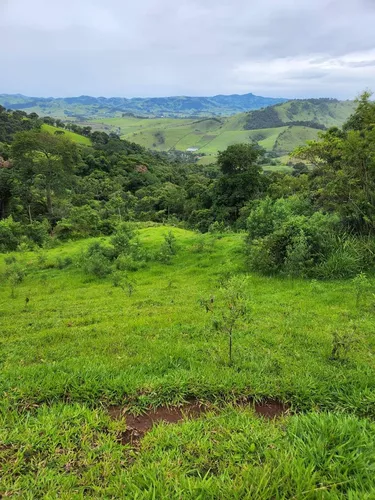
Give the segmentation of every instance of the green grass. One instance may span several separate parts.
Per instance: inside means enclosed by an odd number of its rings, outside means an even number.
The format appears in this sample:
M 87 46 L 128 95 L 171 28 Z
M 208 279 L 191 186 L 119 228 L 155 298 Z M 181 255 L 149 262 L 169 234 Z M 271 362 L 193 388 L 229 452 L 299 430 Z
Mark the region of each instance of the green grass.
M 228 273 L 245 272 L 242 234 L 202 235 L 173 227 L 179 248 L 170 265 L 151 260 L 146 266 L 128 274 L 136 284 L 132 296 L 115 286 L 111 277 L 101 280 L 85 275 L 77 264 L 79 255 L 93 240 L 70 242 L 49 250 L 13 254 L 28 273 L 12 294 L 8 281 L 0 288 L 0 382 L 2 397 L 0 405 L 0 458 L 1 492 L 29 498 L 254 498 L 374 498 L 375 426 L 367 420 L 375 417 L 374 311 L 371 296 L 357 309 L 354 285 L 347 281 L 320 283 L 249 275 L 246 291 L 251 312 L 249 321 L 234 332 L 234 365 L 227 364 L 227 337 L 212 330 L 211 318 L 199 305 L 200 297 L 218 297 L 218 280 Z M 105 409 L 115 403 L 137 411 L 164 404 L 175 405 L 192 398 L 211 404 L 216 411 L 176 426 L 160 425 L 144 438 L 139 453 L 119 444 L 116 436 L 127 424 L 110 420 Z M 280 399 L 302 414 L 273 423 L 258 420 L 250 407 L 240 409 L 230 403 L 243 396 Z M 333 331 L 353 330 L 360 341 L 345 361 L 330 361 Z M 168 227 L 153 227 L 140 230 L 141 243 L 151 251 L 157 253 Z M 58 257 L 70 257 L 74 263 L 64 269 L 58 269 Z M 0 274 L 9 266 L 4 261 L 10 255 L 0 255 Z
M 284 103 L 273 108 L 277 113 L 286 126 L 264 129 L 250 130 L 244 130 L 249 114 L 241 113 L 229 117 L 192 119 L 168 118 L 152 118 L 142 119 L 129 117 L 119 118 L 100 118 L 89 123 L 96 129 L 113 130 L 120 134 L 124 139 L 137 143 L 147 148 L 162 151 L 167 151 L 174 148 L 183 151 L 189 148 L 198 148 L 199 152 L 213 157 L 230 145 L 243 142 L 249 143 L 255 140 L 268 151 L 274 151 L 280 156 L 288 155 L 297 147 L 304 144 L 308 140 L 312 140 L 318 138 L 318 129 L 304 126 L 287 126 L 290 121 L 308 121 L 318 123 L 327 127 L 334 126 L 341 126 L 354 110 L 356 104 L 352 101 L 326 102 L 314 103 L 307 101 L 299 100 Z M 163 141 L 157 140 L 156 134 L 162 134 Z M 262 111 L 254 111 L 255 115 Z M 202 160 L 203 164 L 209 160 Z
M 53 134 L 57 131 L 64 132 L 63 137 L 65 137 L 75 143 L 86 146 L 91 146 L 92 144 L 90 139 L 79 134 L 63 129 L 58 128 L 51 125 L 45 124 L 42 125 L 42 130 L 49 133 Z
M 113 130 L 120 134 L 122 138 L 141 145 L 146 148 L 166 151 L 173 149 L 185 151 L 189 148 L 198 148 L 198 153 L 203 153 L 214 158 L 218 152 L 224 150 L 230 145 L 243 142 L 250 143 L 255 140 L 268 151 L 273 150 L 285 131 L 289 130 L 288 127 L 284 127 L 256 130 L 243 130 L 246 119 L 246 114 L 239 114 L 231 117 L 216 119 L 209 118 L 203 119 L 154 118 L 142 119 L 128 117 L 103 119 L 97 120 L 89 123 L 94 129 Z M 316 130 L 310 129 L 312 134 L 301 134 L 299 129 L 303 127 L 291 127 L 290 132 L 291 138 L 281 144 L 282 149 L 289 148 L 286 152 L 290 152 L 297 146 L 303 144 L 306 140 L 316 136 Z M 157 134 L 162 134 L 163 140 L 158 140 Z
M 292 126 L 293 127 L 284 128 L 280 134 L 275 141 L 274 147 L 274 151 L 281 155 L 285 155 L 291 152 L 299 146 L 304 144 L 308 141 L 318 139 L 319 130 L 308 127 Z
M 280 118 L 283 122 L 296 121 L 311 121 L 327 126 L 325 127 L 341 126 L 355 110 L 356 104 L 354 101 L 322 102 L 319 104 L 313 104 L 308 101 L 300 100 L 302 101 L 295 100 L 284 103 L 275 107 Z

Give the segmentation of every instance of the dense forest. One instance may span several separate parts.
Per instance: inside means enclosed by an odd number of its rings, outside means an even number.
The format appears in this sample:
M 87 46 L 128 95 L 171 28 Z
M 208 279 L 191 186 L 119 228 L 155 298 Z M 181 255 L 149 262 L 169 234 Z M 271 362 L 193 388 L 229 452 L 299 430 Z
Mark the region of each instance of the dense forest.
M 132 221 L 174 224 L 204 232 L 224 231 L 228 228 L 247 232 L 246 249 L 250 268 L 268 274 L 278 273 L 326 278 L 355 275 L 375 264 L 375 245 L 373 239 L 375 228 L 375 106 L 367 92 L 357 101 L 357 109 L 341 129 L 336 127 L 320 132 L 320 138 L 295 151 L 293 155 L 298 159 L 291 176 L 284 173 L 264 173 L 261 166 L 264 151 L 255 143 L 234 145 L 219 153 L 217 165 L 201 166 L 181 158 L 158 154 L 121 139 L 116 135 L 71 125 L 70 129 L 90 139 L 92 146 L 83 146 L 70 141 L 63 128 L 52 133 L 43 129 L 45 123 L 65 127 L 63 122 L 20 111 L 0 110 L 0 250 L 5 251 L 44 245 L 60 240 L 114 233 L 119 224 Z M 272 107 L 261 112 L 272 113 Z

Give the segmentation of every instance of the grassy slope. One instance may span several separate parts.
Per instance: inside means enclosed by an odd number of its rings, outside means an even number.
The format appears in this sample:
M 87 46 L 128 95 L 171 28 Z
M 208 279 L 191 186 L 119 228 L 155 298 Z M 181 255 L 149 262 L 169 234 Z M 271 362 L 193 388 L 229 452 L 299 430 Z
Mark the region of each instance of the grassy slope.
M 223 150 L 228 146 L 235 143 L 257 141 L 268 151 L 273 150 L 282 156 L 289 153 L 298 146 L 304 144 L 307 140 L 316 139 L 318 135 L 318 130 L 313 128 L 297 126 L 250 130 L 244 130 L 247 115 L 243 113 L 231 117 L 216 119 L 183 119 L 163 118 L 155 119 L 119 118 L 99 119 L 91 123 L 94 127 L 118 132 L 125 139 L 138 143 L 147 148 L 164 151 L 174 148 L 184 151 L 189 148 L 198 148 L 199 152 L 209 156 L 202 158 L 202 162 L 208 163 L 214 160 L 218 151 Z M 327 126 L 342 125 L 354 109 L 355 105 L 352 101 L 345 101 L 326 103 L 315 105 L 305 101 L 292 101 L 274 107 L 282 121 L 287 123 L 291 121 L 313 121 Z M 156 134 L 162 134 L 163 140 L 159 140 Z
M 220 275 L 243 269 L 242 235 L 227 235 L 220 239 L 173 228 L 180 250 L 170 266 L 151 261 L 145 268 L 129 274 L 137 283 L 132 297 L 112 285 L 111 279 L 97 280 L 86 277 L 75 265 L 60 271 L 56 265 L 58 256 L 75 258 L 90 242 L 79 241 L 42 253 L 17 254 L 18 260 L 29 269 L 27 278 L 16 290 L 16 298 L 12 299 L 9 284 L 0 288 L 1 357 L 0 454 L 2 493 L 23 493 L 25 498 L 48 496 L 63 498 L 81 497 L 170 498 L 292 498 L 321 498 L 315 490 L 323 485 L 336 498 L 365 498 L 364 491 L 374 491 L 375 428 L 360 417 L 375 417 L 375 375 L 373 325 L 373 311 L 365 303 L 359 310 L 355 304 L 355 290 L 350 282 L 320 283 L 250 276 L 248 286 L 252 321 L 234 333 L 234 366 L 226 365 L 226 338 L 210 330 L 210 317 L 199 307 L 199 298 L 214 295 Z M 175 404 L 193 396 L 207 402 L 229 401 L 242 395 L 277 398 L 290 403 L 296 410 L 335 410 L 343 416 L 316 414 L 292 417 L 275 424 L 259 421 L 250 409 L 225 408 L 219 415 L 210 414 L 198 420 L 174 427 L 158 426 L 144 440 L 139 455 L 116 442 L 117 431 L 125 429 L 125 422 L 111 422 L 101 405 L 120 404 L 140 410 L 152 405 Z M 360 341 L 346 363 L 330 362 L 331 334 L 346 328 L 355 329 Z M 166 227 L 142 229 L 141 241 L 155 252 L 162 242 Z M 4 256 L 0 257 L 0 273 L 5 269 Z
M 354 101 L 344 101 L 325 103 L 323 102 L 316 105 L 303 101 L 291 101 L 275 107 L 281 120 L 285 122 L 294 121 L 312 121 L 327 126 L 325 127 L 337 126 L 341 126 L 353 112 L 355 109 L 356 105 Z
M 84 145 L 87 146 L 91 146 L 91 140 L 88 138 L 73 132 L 63 129 L 58 128 L 47 124 L 43 124 L 42 126 L 42 130 L 43 130 L 52 134 L 53 134 L 57 131 L 61 131 L 64 132 L 64 137 L 65 137 L 78 144 Z

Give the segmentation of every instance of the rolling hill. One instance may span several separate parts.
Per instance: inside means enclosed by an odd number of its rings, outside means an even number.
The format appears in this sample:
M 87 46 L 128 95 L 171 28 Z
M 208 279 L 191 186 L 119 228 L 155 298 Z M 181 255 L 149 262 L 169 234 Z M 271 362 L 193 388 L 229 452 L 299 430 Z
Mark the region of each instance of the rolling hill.
M 211 97 L 193 97 L 183 96 L 148 98 L 131 98 L 113 97 L 109 98 L 85 96 L 60 98 L 51 98 L 29 97 L 17 94 L 17 95 L 0 94 L 0 105 L 13 110 L 18 109 L 36 113 L 43 116 L 53 116 L 57 118 L 73 118 L 78 119 L 98 117 L 120 117 L 124 114 L 134 114 L 145 117 L 150 117 L 164 116 L 168 117 L 207 116 L 227 116 L 246 111 L 258 109 L 286 101 L 288 99 L 257 96 L 251 93 L 243 95 L 218 95 Z
M 328 127 L 342 125 L 354 110 L 355 105 L 354 101 L 339 101 L 332 99 L 310 99 L 291 101 L 248 113 L 242 113 L 228 117 L 209 117 L 198 119 L 151 118 L 147 119 L 132 117 L 97 119 L 89 122 L 94 129 L 117 132 L 124 139 L 137 143 L 147 148 L 162 151 L 174 149 L 183 151 L 190 150 L 196 151 L 201 157 L 201 162 L 208 162 L 213 161 L 218 151 L 225 149 L 229 145 L 241 142 L 257 142 L 268 151 L 279 157 L 289 154 L 295 147 L 318 137 L 318 132 Z
M 91 146 L 92 144 L 90 138 L 84 136 L 65 129 L 63 129 L 47 124 L 43 124 L 42 126 L 42 130 L 49 133 L 54 134 L 59 133 L 63 135 L 68 139 L 69 139 L 77 144 L 85 146 Z

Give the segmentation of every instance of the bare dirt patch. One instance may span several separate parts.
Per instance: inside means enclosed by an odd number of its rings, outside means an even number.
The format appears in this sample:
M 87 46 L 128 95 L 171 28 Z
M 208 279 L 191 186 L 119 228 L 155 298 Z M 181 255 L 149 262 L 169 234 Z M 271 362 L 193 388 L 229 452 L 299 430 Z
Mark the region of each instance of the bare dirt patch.
M 136 416 L 126 413 L 123 409 L 116 407 L 111 408 L 109 411 L 110 416 L 115 419 L 120 419 L 125 418 L 127 429 L 119 435 L 119 440 L 124 445 L 129 444 L 136 445 L 146 432 L 150 431 L 156 423 L 161 422 L 168 424 L 173 424 L 186 419 L 197 418 L 203 413 L 207 411 L 207 407 L 196 402 L 192 402 L 179 407 L 162 407 L 151 410 L 144 414 Z
M 186 419 L 194 419 L 199 417 L 208 411 L 208 406 L 202 404 L 196 401 L 182 405 L 179 407 L 161 407 L 150 410 L 146 413 L 139 415 L 134 415 L 127 413 L 126 409 L 119 407 L 110 407 L 109 412 L 110 417 L 117 420 L 125 420 L 126 426 L 126 430 L 120 433 L 118 439 L 123 445 L 129 444 L 135 447 L 146 433 L 151 430 L 154 425 L 160 422 L 167 424 L 175 424 Z M 289 413 L 289 407 L 285 404 L 276 400 L 267 400 L 259 402 L 255 402 L 251 400 L 239 402 L 237 406 L 242 407 L 250 405 L 254 408 L 256 414 L 262 417 L 270 420 L 279 418 Z
M 268 400 L 260 402 L 254 404 L 255 413 L 267 419 L 273 419 L 281 417 L 289 413 L 289 407 L 285 404 L 279 401 L 275 400 Z

